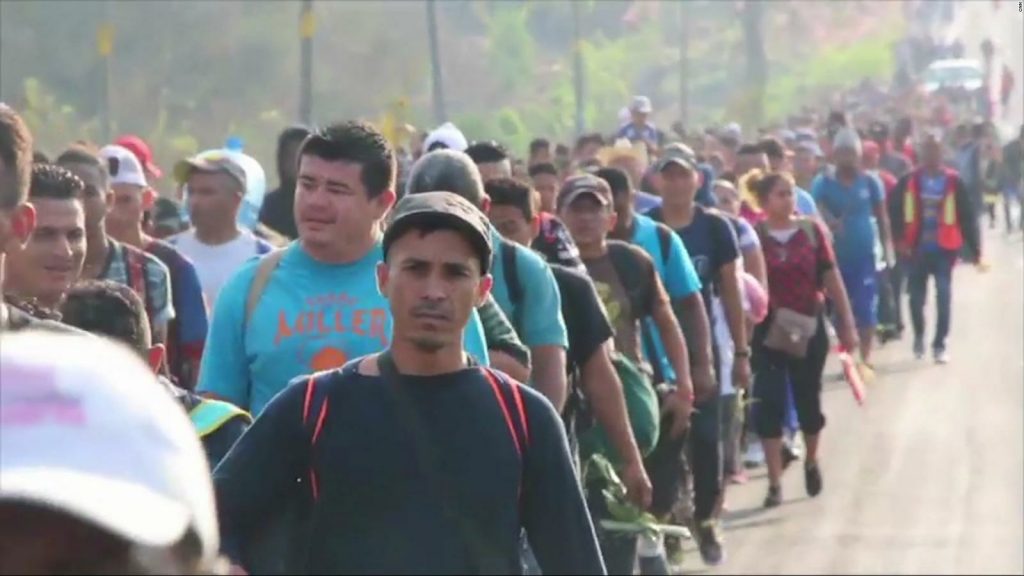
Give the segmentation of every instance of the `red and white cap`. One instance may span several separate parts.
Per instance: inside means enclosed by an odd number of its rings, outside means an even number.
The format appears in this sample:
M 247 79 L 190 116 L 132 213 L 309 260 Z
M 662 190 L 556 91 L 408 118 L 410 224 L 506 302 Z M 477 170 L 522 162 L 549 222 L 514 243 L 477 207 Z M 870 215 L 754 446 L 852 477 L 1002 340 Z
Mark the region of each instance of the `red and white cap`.
M 131 542 L 154 547 L 176 545 L 191 529 L 201 542 L 204 557 L 213 561 L 219 548 L 215 503 L 210 473 L 199 439 L 185 412 L 157 382 L 153 374 L 137 356 L 117 344 L 88 336 L 24 332 L 0 336 L 0 501 L 29 502 L 65 512 Z

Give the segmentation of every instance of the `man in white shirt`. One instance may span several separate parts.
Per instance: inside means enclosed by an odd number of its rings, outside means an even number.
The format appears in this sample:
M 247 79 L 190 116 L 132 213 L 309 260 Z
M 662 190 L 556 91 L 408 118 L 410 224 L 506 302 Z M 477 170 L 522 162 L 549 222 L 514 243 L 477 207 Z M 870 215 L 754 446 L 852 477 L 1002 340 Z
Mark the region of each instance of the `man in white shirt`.
M 246 188 L 246 173 L 243 167 L 227 152 L 222 155 L 208 153 L 179 162 L 173 173 L 178 183 L 187 186 L 187 204 L 193 228 L 167 239 L 182 253 L 194 262 L 205 297 L 211 310 L 224 283 L 248 260 L 271 251 L 273 247 L 237 225 L 237 218 Z

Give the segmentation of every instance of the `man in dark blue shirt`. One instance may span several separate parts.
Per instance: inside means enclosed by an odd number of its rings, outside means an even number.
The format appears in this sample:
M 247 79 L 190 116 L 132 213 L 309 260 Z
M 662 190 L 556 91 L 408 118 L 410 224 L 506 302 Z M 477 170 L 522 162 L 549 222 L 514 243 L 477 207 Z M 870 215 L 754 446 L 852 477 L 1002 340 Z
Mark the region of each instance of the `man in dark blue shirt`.
M 737 266 L 741 259 L 737 239 L 732 226 L 721 214 L 696 204 L 696 196 L 700 181 L 700 172 L 693 151 L 681 143 L 667 146 L 655 167 L 660 173 L 662 205 L 648 213 L 649 217 L 670 227 L 681 237 L 698 275 L 708 318 L 712 319 L 712 295 L 717 294 L 721 299 L 735 347 L 733 373 L 734 386 L 748 389 L 750 378 L 749 355 Z M 695 531 L 701 555 L 706 564 L 715 565 L 721 562 L 724 555 L 716 509 L 723 490 L 721 468 L 720 417 L 719 391 L 716 387 L 711 395 L 697 396 L 691 425 L 690 440 L 694 486 L 694 511 Z
M 421 573 L 426 574 L 521 573 L 520 534 L 524 528 L 544 574 L 601 574 L 605 572 L 589 515 L 569 457 L 565 433 L 556 410 L 544 397 L 500 373 L 474 366 L 462 345 L 462 332 L 474 307 L 482 303 L 490 290 L 491 233 L 485 216 L 466 200 L 446 192 L 426 192 L 403 197 L 383 238 L 383 262 L 378 265 L 378 281 L 394 319 L 393 335 L 385 352 L 352 361 L 344 367 L 295 380 L 271 402 L 214 473 L 226 553 L 238 561 L 251 529 L 266 520 L 269 508 L 299 487 L 309 506 L 292 531 L 306 531 L 289 553 L 294 565 L 284 567 L 288 573 Z

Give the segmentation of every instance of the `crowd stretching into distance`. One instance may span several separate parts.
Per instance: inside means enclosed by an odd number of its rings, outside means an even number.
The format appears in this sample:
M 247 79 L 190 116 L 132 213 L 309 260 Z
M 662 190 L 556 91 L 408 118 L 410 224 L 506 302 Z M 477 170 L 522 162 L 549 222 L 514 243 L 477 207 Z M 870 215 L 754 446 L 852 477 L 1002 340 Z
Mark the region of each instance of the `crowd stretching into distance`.
M 266 194 L 254 227 L 239 219 L 252 173 L 237 151 L 216 149 L 182 160 L 164 174 L 144 140 L 129 134 L 103 146 L 78 141 L 50 157 L 39 150 L 15 109 L 0 104 L 0 513 L 0 573 L 386 573 L 667 574 L 679 568 L 688 538 L 707 566 L 726 560 L 726 537 L 721 522 L 730 486 L 747 482 L 747 470 L 765 466 L 764 507 L 783 503 L 782 476 L 797 462 L 809 497 L 827 497 L 822 384 L 829 356 L 838 350 L 853 355 L 859 377 L 871 381 L 876 346 L 897 341 L 918 359 L 948 364 L 952 279 L 956 262 L 983 264 L 983 219 L 996 226 L 995 196 L 1003 199 L 1006 233 L 1019 231 L 1024 131 L 1003 145 L 989 122 L 968 120 L 940 133 L 905 116 L 863 118 L 840 110 L 753 132 L 734 123 L 701 133 L 664 133 L 651 122 L 652 101 L 636 95 L 624 110 L 614 134 L 584 134 L 570 148 L 538 137 L 521 158 L 497 141 L 470 141 L 450 122 L 396 147 L 370 124 L 354 120 L 286 129 L 278 140 L 278 187 Z M 928 283 L 935 284 L 934 324 L 926 322 Z

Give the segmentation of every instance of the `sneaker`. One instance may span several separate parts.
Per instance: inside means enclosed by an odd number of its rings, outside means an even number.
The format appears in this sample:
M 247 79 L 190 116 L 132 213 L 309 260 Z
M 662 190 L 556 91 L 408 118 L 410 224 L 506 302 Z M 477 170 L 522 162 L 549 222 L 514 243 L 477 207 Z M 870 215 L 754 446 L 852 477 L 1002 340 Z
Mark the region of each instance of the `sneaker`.
M 922 338 L 915 338 L 913 346 L 913 351 L 915 358 L 919 360 L 924 358 L 925 352 L 925 348 L 924 343 Z
M 940 365 L 944 365 L 949 363 L 950 359 L 948 352 L 942 348 L 935 348 L 933 351 L 933 355 L 935 363 Z
M 722 563 L 724 559 L 724 547 L 719 524 L 717 520 L 706 520 L 698 524 L 693 532 L 696 538 L 700 554 L 705 564 L 709 566 L 716 566 Z
M 773 508 L 778 506 L 782 503 L 781 486 L 769 486 L 768 493 L 764 501 L 764 508 Z
M 806 465 L 805 468 L 805 486 L 807 494 L 812 497 L 819 495 L 823 488 L 823 482 L 821 472 L 817 463 Z

